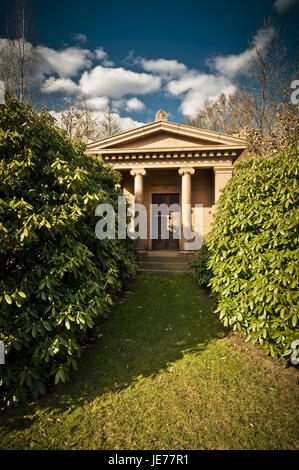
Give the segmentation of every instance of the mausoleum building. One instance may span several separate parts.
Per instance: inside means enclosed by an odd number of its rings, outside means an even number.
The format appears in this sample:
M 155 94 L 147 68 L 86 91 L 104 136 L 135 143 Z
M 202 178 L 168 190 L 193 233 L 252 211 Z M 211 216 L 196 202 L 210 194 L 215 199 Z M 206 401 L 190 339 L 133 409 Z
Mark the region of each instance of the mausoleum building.
M 203 238 L 210 230 L 216 203 L 221 191 L 233 174 L 233 164 L 246 147 L 246 141 L 239 137 L 185 125 L 169 122 L 165 111 L 161 110 L 157 112 L 155 121 L 146 125 L 88 144 L 87 153 L 102 155 L 103 161 L 120 171 L 123 177 L 122 182 L 123 191 L 130 201 L 144 204 L 147 209 L 148 217 L 150 213 L 150 204 L 169 204 L 178 203 L 183 207 L 187 204 L 191 204 L 191 215 L 181 212 L 181 226 L 188 224 L 196 234 L 201 229 Z M 167 240 L 160 239 L 152 240 L 150 236 L 150 221 L 148 220 L 148 236 L 146 240 L 142 240 L 142 248 L 148 250 L 186 250 L 186 243 L 183 237 L 178 241 L 170 236 Z M 202 219 L 201 228 L 196 226 L 196 204 L 202 204 Z

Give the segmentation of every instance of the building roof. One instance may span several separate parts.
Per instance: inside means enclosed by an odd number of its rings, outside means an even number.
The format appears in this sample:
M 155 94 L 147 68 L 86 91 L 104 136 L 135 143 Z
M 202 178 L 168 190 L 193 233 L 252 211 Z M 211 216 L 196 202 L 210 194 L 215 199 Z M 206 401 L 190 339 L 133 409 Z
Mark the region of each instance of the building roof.
M 166 113 L 161 109 L 157 114 L 154 122 L 102 139 L 89 143 L 87 147 L 87 152 L 94 154 L 124 153 L 137 152 L 181 151 L 192 150 L 235 150 L 241 153 L 246 147 L 246 140 L 239 137 L 182 124 L 178 124 L 168 121 Z

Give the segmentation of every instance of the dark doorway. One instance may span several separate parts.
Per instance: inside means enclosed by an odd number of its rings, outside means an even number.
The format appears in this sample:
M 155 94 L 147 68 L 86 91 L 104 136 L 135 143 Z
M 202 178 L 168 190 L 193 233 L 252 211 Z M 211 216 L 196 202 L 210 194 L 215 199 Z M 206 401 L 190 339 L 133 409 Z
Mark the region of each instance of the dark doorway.
M 168 239 L 161 239 L 161 226 L 163 217 L 167 217 L 160 213 L 157 215 L 158 219 L 158 239 L 152 239 L 152 250 L 179 250 L 179 239 L 173 238 L 174 234 L 173 227 L 173 223 L 174 217 L 172 212 L 170 212 L 167 222 L 167 226 L 169 237 Z M 179 194 L 152 194 L 152 204 L 165 204 L 169 206 L 173 204 L 179 204 Z

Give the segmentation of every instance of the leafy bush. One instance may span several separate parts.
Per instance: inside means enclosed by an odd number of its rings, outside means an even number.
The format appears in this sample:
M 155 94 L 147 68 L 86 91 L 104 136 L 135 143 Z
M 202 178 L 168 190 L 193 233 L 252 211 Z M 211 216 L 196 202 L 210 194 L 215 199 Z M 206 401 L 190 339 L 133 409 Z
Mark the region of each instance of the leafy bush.
M 88 329 L 93 327 L 97 318 L 106 315 L 115 295 L 135 273 L 134 254 L 134 244 L 129 240 L 100 240 L 96 238 L 94 229 L 96 224 L 95 209 L 99 203 L 104 202 L 117 206 L 117 198 L 121 194 L 117 186 L 121 176 L 111 168 L 103 165 L 101 159 L 85 155 L 83 145 L 73 146 L 62 131 L 55 127 L 50 115 L 45 112 L 37 116 L 30 107 L 24 106 L 14 100 L 7 99 L 6 104 L 0 106 L 0 251 L 1 261 L 0 284 L 0 340 L 4 342 L 6 351 L 6 365 L 1 367 L 0 394 L 5 403 L 10 404 L 31 396 L 35 398 L 44 393 L 47 384 L 68 380 L 70 369 L 76 369 L 82 343 L 85 339 Z
M 254 343 L 258 342 L 271 356 L 286 356 L 291 352 L 290 345 L 294 339 L 299 339 L 298 320 L 298 259 L 298 151 L 299 147 L 294 147 L 271 159 L 259 157 L 251 158 L 236 165 L 236 173 L 224 190 L 217 206 L 217 210 L 213 229 L 208 239 L 208 247 L 212 252 L 209 266 L 214 271 L 211 283 L 212 290 L 218 294 L 218 305 L 217 310 L 224 324 L 233 326 L 233 329 L 244 330 L 248 340 Z
M 204 243 L 194 259 L 190 262 L 191 270 L 192 274 L 196 282 L 200 287 L 207 288 L 207 287 L 212 276 L 212 271 L 208 268 L 208 264 L 210 257 L 210 252 L 205 243 Z

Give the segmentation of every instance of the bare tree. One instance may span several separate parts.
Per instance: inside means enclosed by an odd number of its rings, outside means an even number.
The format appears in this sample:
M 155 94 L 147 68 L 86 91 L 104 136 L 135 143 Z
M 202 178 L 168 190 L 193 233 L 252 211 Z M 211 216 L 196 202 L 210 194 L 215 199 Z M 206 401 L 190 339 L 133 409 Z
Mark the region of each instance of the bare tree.
M 109 105 L 104 114 L 96 111 L 89 107 L 83 96 L 69 99 L 63 109 L 59 111 L 60 105 L 56 103 L 56 111 L 52 110 L 51 112 L 55 117 L 57 125 L 65 130 L 68 136 L 72 140 L 81 140 L 85 142 L 89 142 L 99 139 L 103 139 L 121 132 L 121 128 L 118 115 L 112 111 Z
M 14 16 L 12 26 L 8 25 L 7 39 L 0 39 L 0 79 L 4 82 L 5 88 L 11 96 L 18 99 L 23 102 L 32 100 L 36 79 L 39 59 L 36 50 L 32 45 L 30 41 L 30 37 L 32 24 L 32 14 L 25 0 L 17 0 L 15 3 Z
M 227 96 L 225 94 L 221 93 L 217 99 L 213 100 L 206 100 L 203 109 L 198 112 L 194 117 L 187 117 L 186 123 L 193 126 L 221 132 L 228 134 L 233 134 L 238 132 L 239 128 L 243 127 L 248 123 L 246 115 L 241 113 L 239 107 L 239 103 L 240 97 L 238 93 Z
M 297 59 L 288 58 L 287 50 L 279 36 L 279 32 L 273 28 L 270 21 L 265 24 L 263 41 L 252 49 L 247 65 L 240 75 L 238 84 L 239 104 L 239 111 L 241 115 L 247 116 L 247 123 L 240 132 L 247 136 L 249 154 L 266 155 L 270 156 L 282 150 L 290 144 L 299 141 L 299 116 L 298 107 L 290 103 L 290 85 L 298 70 Z
M 119 119 L 116 113 L 113 112 L 111 106 L 109 105 L 106 110 L 104 116 L 103 120 L 100 123 L 100 134 L 102 138 L 104 138 L 109 137 L 118 133 L 121 132 L 121 128 L 120 124 Z
M 240 130 L 240 134 L 247 139 L 247 155 L 257 155 L 270 157 L 286 149 L 289 145 L 298 143 L 299 139 L 299 111 L 298 107 L 290 103 L 282 103 L 277 106 L 274 121 L 270 131 L 266 133 L 261 131 L 259 128 L 255 128 L 248 126 Z
M 97 139 L 101 137 L 99 120 L 94 117 L 92 112 L 87 105 L 86 101 L 81 97 L 73 99 L 68 99 L 67 108 L 58 114 L 59 118 L 58 125 L 65 129 L 68 136 L 71 140 L 80 140 L 87 142 Z
M 286 49 L 279 37 L 278 33 L 268 21 L 264 26 L 260 40 L 251 41 L 252 46 L 249 52 L 247 62 L 238 75 L 238 79 L 234 84 L 236 88 L 236 92 L 228 97 L 222 94 L 215 100 L 207 100 L 203 108 L 195 117 L 186 119 L 188 124 L 230 134 L 236 133 L 247 138 L 248 145 L 247 154 L 272 155 L 282 150 L 291 143 L 298 142 L 299 138 L 299 112 L 298 107 L 290 103 L 290 85 L 292 81 L 298 74 L 298 61 L 288 58 Z
M 290 59 L 288 58 L 286 49 L 279 35 L 279 31 L 273 27 L 269 19 L 264 25 L 260 41 L 255 41 L 254 45 L 250 51 L 247 62 L 239 74 L 238 79 L 236 84 L 239 90 L 240 106 L 240 111 L 248 115 L 248 121 L 251 125 L 266 133 L 270 131 L 274 121 L 276 109 L 279 103 L 289 100 L 289 89 L 292 73 L 293 73 Z

